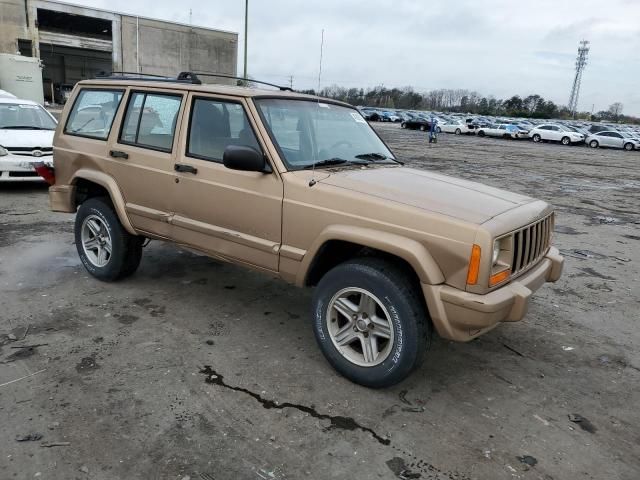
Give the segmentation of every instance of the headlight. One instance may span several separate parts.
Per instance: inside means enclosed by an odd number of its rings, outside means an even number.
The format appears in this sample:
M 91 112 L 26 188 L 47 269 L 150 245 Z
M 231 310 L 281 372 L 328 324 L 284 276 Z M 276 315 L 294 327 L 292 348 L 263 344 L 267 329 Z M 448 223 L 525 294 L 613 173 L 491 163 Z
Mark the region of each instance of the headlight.
M 501 248 L 500 247 L 500 242 L 499 240 L 495 240 L 493 246 L 492 261 L 492 265 L 496 264 L 498 260 Z
M 8 155 L 8 152 L 4 147 L 0 146 L 0 157 Z

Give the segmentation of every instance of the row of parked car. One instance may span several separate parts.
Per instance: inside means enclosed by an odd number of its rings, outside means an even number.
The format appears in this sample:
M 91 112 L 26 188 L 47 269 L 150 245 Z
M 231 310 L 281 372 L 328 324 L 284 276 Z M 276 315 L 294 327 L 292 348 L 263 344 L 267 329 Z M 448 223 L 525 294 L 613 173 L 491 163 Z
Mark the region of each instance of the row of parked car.
M 516 139 L 530 139 L 537 143 L 542 142 L 556 142 L 566 145 L 585 144 L 592 148 L 605 147 L 629 150 L 640 150 L 640 127 L 636 126 L 580 122 L 560 120 L 552 121 L 476 116 L 471 116 L 460 114 L 446 114 L 441 112 L 393 111 L 363 107 L 359 109 L 368 121 L 398 122 L 402 128 L 430 131 L 432 127 L 438 133 L 442 132 L 454 134 L 474 134 L 481 137 L 485 136 Z

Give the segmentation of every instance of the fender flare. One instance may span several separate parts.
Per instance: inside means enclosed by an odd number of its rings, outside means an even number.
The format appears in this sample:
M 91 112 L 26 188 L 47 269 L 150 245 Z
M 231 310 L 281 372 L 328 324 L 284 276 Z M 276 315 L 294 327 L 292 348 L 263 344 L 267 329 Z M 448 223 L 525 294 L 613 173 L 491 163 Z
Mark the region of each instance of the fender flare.
M 334 240 L 345 241 L 382 251 L 396 256 L 406 261 L 414 270 L 422 283 L 433 285 L 444 283 L 444 277 L 438 265 L 424 245 L 412 239 L 392 233 L 366 228 L 344 225 L 332 225 L 327 227 L 320 233 L 304 256 L 296 280 L 296 284 L 304 285 L 312 263 L 320 249 L 326 242 Z
M 105 173 L 93 170 L 85 169 L 78 169 L 75 173 L 70 182 L 74 185 L 80 179 L 88 180 L 105 188 L 108 192 L 116 213 L 125 230 L 131 234 L 138 235 L 128 217 L 126 211 L 126 204 L 121 192 L 116 182 L 112 177 Z

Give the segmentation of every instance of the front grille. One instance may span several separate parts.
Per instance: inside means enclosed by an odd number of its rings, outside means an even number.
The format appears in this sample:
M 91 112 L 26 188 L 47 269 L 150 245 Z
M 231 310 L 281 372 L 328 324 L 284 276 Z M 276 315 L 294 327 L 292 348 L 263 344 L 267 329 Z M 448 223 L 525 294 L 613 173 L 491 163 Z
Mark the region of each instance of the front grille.
M 545 218 L 520 230 L 513 233 L 513 243 L 512 274 L 513 275 L 525 270 L 530 266 L 536 263 L 541 257 L 545 255 L 550 244 L 551 237 L 553 226 L 553 213 Z
M 43 148 L 36 147 L 32 148 L 22 147 L 5 147 L 6 150 L 15 155 L 24 156 L 34 156 L 33 153 L 35 151 L 40 151 L 42 156 L 51 156 L 53 153 L 53 147 L 41 147 Z

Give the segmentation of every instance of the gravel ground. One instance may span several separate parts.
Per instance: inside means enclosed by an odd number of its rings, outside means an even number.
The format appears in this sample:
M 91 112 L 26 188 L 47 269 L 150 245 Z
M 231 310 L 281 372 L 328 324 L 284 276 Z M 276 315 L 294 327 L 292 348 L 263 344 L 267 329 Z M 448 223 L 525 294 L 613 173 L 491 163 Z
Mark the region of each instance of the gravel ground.
M 125 281 L 109 285 L 90 278 L 78 261 L 72 236 L 73 216 L 48 212 L 45 187 L 0 185 L 0 477 L 56 479 L 372 479 L 608 479 L 637 480 L 640 476 L 640 332 L 638 328 L 640 291 L 640 152 L 622 152 L 443 134 L 431 147 L 423 132 L 401 130 L 398 125 L 384 124 L 375 127 L 401 157 L 412 165 L 505 188 L 551 201 L 558 209 L 555 243 L 567 257 L 564 278 L 539 290 L 524 321 L 502 326 L 468 345 L 436 340 L 422 368 L 400 386 L 375 392 L 347 382 L 331 369 L 317 349 L 308 320 L 310 294 L 274 279 L 153 242 L 146 250 L 139 273 Z

